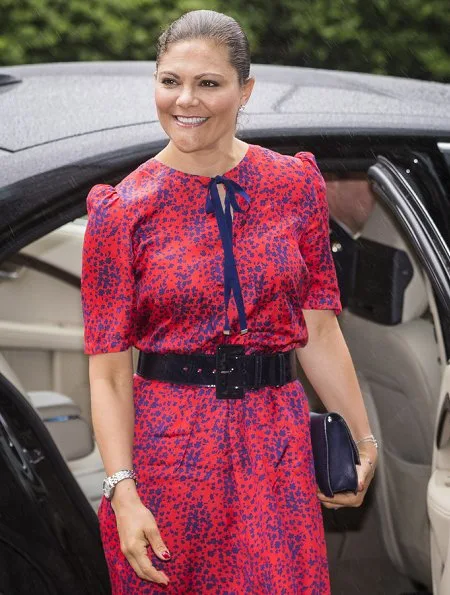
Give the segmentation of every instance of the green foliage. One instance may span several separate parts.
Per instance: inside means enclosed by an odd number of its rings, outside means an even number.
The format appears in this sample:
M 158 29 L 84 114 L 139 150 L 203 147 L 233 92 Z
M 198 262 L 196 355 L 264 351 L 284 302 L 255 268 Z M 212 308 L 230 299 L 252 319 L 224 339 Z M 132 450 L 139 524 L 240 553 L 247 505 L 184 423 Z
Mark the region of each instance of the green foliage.
M 344 69 L 450 81 L 450 13 L 448 0 L 397 0 L 393 2 L 386 0 L 285 0 L 285 4 L 291 11 L 292 16 L 288 30 L 299 32 L 293 37 L 286 31 L 288 61 L 292 64 L 337 69 Z
M 207 8 L 224 12 L 238 19 L 249 36 L 254 62 L 273 63 L 390 74 L 450 82 L 450 13 L 447 0 L 309 0 L 220 0 L 0 0 L 0 65 L 10 64 L 89 60 L 145 60 L 154 58 L 156 40 L 166 25 L 188 10 Z

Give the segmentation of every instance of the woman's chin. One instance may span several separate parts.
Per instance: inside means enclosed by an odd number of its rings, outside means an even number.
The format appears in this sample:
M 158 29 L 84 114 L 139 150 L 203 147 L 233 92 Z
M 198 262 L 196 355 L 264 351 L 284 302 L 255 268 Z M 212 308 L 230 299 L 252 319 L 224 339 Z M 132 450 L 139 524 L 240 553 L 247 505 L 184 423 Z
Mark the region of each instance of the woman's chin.
M 205 146 L 205 139 L 193 138 L 189 138 L 188 136 L 181 134 L 175 134 L 170 137 L 172 143 L 178 150 L 182 152 L 187 153 L 204 150 Z

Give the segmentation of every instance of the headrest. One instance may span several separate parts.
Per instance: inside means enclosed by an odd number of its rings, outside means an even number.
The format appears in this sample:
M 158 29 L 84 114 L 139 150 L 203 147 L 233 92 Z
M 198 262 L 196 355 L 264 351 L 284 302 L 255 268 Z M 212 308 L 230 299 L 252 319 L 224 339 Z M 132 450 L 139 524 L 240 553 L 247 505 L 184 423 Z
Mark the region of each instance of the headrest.
M 428 306 L 428 302 L 426 288 L 421 265 L 419 263 L 410 245 L 406 240 L 404 236 L 404 232 L 384 205 L 377 201 L 361 232 L 360 237 L 366 239 L 403 251 L 407 254 L 413 270 L 412 278 L 404 292 L 402 315 L 402 322 L 407 322 L 420 317 L 426 310 Z

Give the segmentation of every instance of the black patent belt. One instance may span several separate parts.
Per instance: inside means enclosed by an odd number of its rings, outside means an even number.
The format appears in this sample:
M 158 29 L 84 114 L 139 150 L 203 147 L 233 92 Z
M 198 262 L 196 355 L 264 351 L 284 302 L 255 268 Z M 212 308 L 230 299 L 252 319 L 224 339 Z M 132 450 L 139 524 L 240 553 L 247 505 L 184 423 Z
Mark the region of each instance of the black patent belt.
M 297 379 L 295 348 L 289 351 L 270 354 L 257 354 L 245 355 L 244 345 L 218 345 L 215 355 L 203 354 L 166 354 L 152 353 L 140 351 L 136 373 L 144 378 L 179 384 L 198 385 L 216 387 L 216 397 L 223 399 L 239 399 L 244 397 L 245 390 L 256 389 L 266 386 L 278 387 Z

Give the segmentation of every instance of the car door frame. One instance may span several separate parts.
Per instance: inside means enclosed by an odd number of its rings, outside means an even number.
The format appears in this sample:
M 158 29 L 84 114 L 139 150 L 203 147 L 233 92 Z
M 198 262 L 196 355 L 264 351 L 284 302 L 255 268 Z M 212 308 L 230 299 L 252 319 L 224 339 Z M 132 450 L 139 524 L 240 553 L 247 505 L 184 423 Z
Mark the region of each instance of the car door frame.
M 436 306 L 439 319 L 444 357 L 441 389 L 435 423 L 432 470 L 428 486 L 427 506 L 430 525 L 430 542 L 432 566 L 433 594 L 443 595 L 449 592 L 450 586 L 450 396 L 450 251 L 421 198 L 420 184 L 411 174 L 411 169 L 397 163 L 389 156 L 379 155 L 375 164 L 369 168 L 368 175 L 373 189 L 403 228 L 427 275 L 436 300 Z M 445 444 L 441 444 L 443 432 L 447 436 Z M 447 520 L 446 531 L 442 522 L 443 518 Z M 412 162 L 418 157 L 411 153 Z
M 107 595 L 110 591 L 109 577 L 100 536 L 97 516 L 69 469 L 66 462 L 40 417 L 31 405 L 13 384 L 0 373 L 0 459 L 8 472 L 2 485 L 2 501 L 9 503 L 8 514 L 0 521 L 4 534 L 0 540 L 38 571 L 46 587 L 46 593 L 68 593 L 88 595 Z M 7 568 L 1 564 L 2 580 L 6 580 Z M 18 488 L 11 497 L 12 487 Z M 32 526 L 27 523 L 32 518 Z

